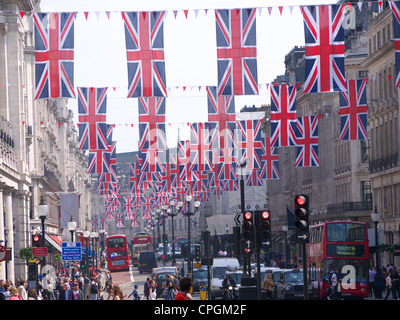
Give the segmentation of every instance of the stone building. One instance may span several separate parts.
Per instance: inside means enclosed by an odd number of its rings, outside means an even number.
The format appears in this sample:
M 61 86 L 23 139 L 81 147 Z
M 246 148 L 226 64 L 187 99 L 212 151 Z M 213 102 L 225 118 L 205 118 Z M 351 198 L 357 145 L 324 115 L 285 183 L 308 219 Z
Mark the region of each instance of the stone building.
M 68 232 L 60 228 L 59 209 L 59 197 L 61 192 L 68 192 L 68 184 L 76 186 L 74 192 L 81 194 L 80 205 L 81 228 L 90 225 L 90 193 L 85 183 L 89 178 L 86 172 L 87 164 L 87 157 L 77 149 L 78 135 L 72 121 L 73 116 L 68 109 L 66 99 L 55 99 L 35 100 L 34 76 L 35 60 L 33 22 L 32 11 L 40 11 L 40 0 L 16 0 L 14 1 L 0 1 L 0 155 L 0 244 L 10 249 L 10 260 L 0 262 L 0 278 L 14 281 L 19 277 L 27 280 L 27 263 L 18 258 L 20 249 L 30 247 L 33 234 L 42 232 L 41 221 L 38 216 L 37 207 L 42 197 L 49 207 L 49 212 L 45 221 L 45 245 L 48 249 L 47 263 L 51 262 L 56 253 L 61 253 L 61 241 L 68 236 Z

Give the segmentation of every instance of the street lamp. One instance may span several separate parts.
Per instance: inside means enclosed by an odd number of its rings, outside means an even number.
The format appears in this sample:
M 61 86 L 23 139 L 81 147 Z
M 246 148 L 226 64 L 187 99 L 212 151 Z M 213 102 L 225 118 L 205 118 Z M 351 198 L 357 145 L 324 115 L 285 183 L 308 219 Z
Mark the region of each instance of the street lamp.
M 68 223 L 67 225 L 68 227 L 69 232 L 70 230 L 71 236 L 71 242 L 74 242 L 74 233 L 76 229 L 77 225 L 76 221 L 74 221 L 72 216 L 71 214 L 71 219 Z
M 379 215 L 377 211 L 377 209 L 375 206 L 374 211 L 371 215 L 371 218 L 373 222 L 375 225 L 375 241 L 376 259 L 376 267 L 378 271 L 379 269 L 380 262 L 379 260 L 378 243 L 378 231 L 377 227 L 379 220 Z
M 172 230 L 172 264 L 173 266 L 176 265 L 175 254 L 175 247 L 174 228 L 174 217 L 177 216 L 178 212 L 175 212 L 174 206 L 175 204 L 175 200 L 171 200 L 170 202 L 171 208 L 170 207 L 167 211 L 168 216 L 172 217 L 171 218 Z M 178 204 L 179 206 L 179 203 Z M 183 206 L 183 203 L 182 204 Z
M 193 196 L 189 195 L 186 195 L 186 200 L 188 203 L 188 209 L 186 213 L 184 213 L 188 219 L 188 250 L 189 260 L 190 262 L 191 251 L 190 231 L 191 221 L 191 216 L 196 215 L 194 214 L 198 211 L 201 204 L 199 201 L 194 201 L 194 209 L 192 213 L 190 210 L 190 204 L 193 199 Z M 188 265 L 188 270 L 191 272 L 191 268 L 189 269 L 189 267 L 190 263 Z
M 92 260 L 93 272 L 95 269 L 95 261 L 94 257 L 95 253 L 95 245 L 97 240 L 98 234 L 97 232 L 92 231 L 90 235 L 92 240 Z M 97 258 L 96 256 L 96 260 L 97 262 Z
M 85 246 L 86 250 L 85 255 L 85 271 L 86 275 L 90 277 L 88 270 L 88 240 L 90 236 L 90 231 L 86 230 L 82 232 L 85 239 Z
M 41 221 L 42 233 L 42 241 L 41 246 L 44 247 L 45 247 L 45 220 L 47 217 L 49 211 L 49 207 L 45 202 L 43 197 L 42 196 L 39 205 L 38 204 L 37 209 L 38 215 Z M 45 265 L 46 257 L 43 257 L 43 268 Z

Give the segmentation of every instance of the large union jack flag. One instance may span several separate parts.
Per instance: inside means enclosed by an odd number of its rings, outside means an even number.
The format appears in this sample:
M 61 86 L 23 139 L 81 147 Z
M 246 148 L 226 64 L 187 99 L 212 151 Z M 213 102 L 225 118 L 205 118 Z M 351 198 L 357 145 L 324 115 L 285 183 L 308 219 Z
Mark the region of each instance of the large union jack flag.
M 213 158 L 212 152 L 213 146 L 216 140 L 217 128 L 215 123 L 209 122 L 205 123 L 190 123 L 190 130 L 191 133 L 190 138 L 190 160 L 192 168 L 190 169 L 193 171 L 211 171 Z
M 110 158 L 111 154 L 109 150 L 99 150 L 95 149 L 97 150 L 89 150 L 88 171 L 86 172 L 96 174 L 106 173 L 110 173 Z
M 319 92 L 342 91 L 346 91 L 346 85 L 344 69 L 344 29 L 342 25 L 343 9 L 346 5 L 330 5 L 326 6 L 309 6 L 301 8 L 303 16 L 305 37 L 305 57 L 306 61 L 305 65 L 306 77 L 303 92 Z
M 283 84 L 281 85 L 273 85 L 270 90 L 271 94 L 271 144 L 275 147 L 282 147 L 295 145 L 293 127 L 296 123 L 296 87 Z
M 108 149 L 108 138 L 107 140 L 108 126 L 106 123 L 107 99 L 107 88 L 87 88 L 77 87 L 78 94 L 79 134 L 79 150 L 92 150 L 97 149 L 104 150 Z
M 125 28 L 125 37 L 127 56 L 128 78 L 128 97 L 136 97 L 167 96 L 164 54 L 164 36 L 163 32 L 164 26 L 164 19 L 165 11 L 159 12 L 122 12 L 122 16 Z
M 236 126 L 236 122 L 235 103 L 234 96 L 217 96 L 217 87 L 207 87 L 208 116 L 208 122 L 211 122 L 217 124 L 218 132 L 218 148 L 221 149 L 228 148 L 228 147 L 232 148 L 234 143 L 235 143 L 234 134 Z
M 297 118 L 297 123 L 295 133 L 296 133 L 297 155 L 295 163 L 296 167 L 319 167 L 318 150 L 318 122 L 319 116 L 305 116 L 303 117 Z
M 347 85 L 348 91 L 344 91 L 340 93 L 340 111 L 339 111 L 341 127 L 340 140 L 367 140 L 367 97 L 366 92 L 367 78 L 354 80 L 355 79 L 347 80 Z
M 392 10 L 393 20 L 394 41 L 395 51 L 396 76 L 395 88 L 396 87 L 397 89 L 400 85 L 400 1 L 389 1 L 389 4 Z
M 267 179 L 279 179 L 279 165 L 278 148 L 272 146 L 269 137 L 265 137 L 262 146 L 262 153 L 260 157 L 262 165 L 261 171 L 259 172 L 260 178 L 264 180 Z
M 260 169 L 261 167 L 261 160 L 259 157 L 258 149 L 262 149 L 262 130 L 261 132 L 262 119 L 255 120 L 241 120 L 237 121 L 237 129 L 238 139 L 237 137 L 238 145 L 238 151 L 239 153 L 238 158 L 239 162 L 248 159 L 247 169 L 251 170 L 255 168 Z
M 38 13 L 34 12 L 34 19 L 35 45 L 35 99 L 46 98 L 75 97 L 74 88 L 74 24 L 76 13 Z
M 148 98 L 138 98 L 139 122 L 139 149 L 143 151 L 150 150 L 163 150 L 167 149 L 167 144 L 165 126 L 165 121 L 166 105 L 165 98 L 159 98 L 152 97 Z
M 216 20 L 217 60 L 218 63 L 218 95 L 251 95 L 258 94 L 257 63 L 256 18 L 256 9 L 251 9 L 215 10 Z

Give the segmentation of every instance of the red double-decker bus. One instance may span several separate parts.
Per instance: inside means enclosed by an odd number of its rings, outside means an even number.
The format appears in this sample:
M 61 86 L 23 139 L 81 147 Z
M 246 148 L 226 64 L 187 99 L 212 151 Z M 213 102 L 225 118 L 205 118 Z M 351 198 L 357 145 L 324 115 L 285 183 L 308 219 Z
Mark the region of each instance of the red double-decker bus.
M 339 272 L 339 279 L 341 279 L 341 293 L 343 298 L 363 298 L 368 297 L 368 282 L 369 260 L 368 238 L 367 227 L 366 223 L 351 221 L 333 221 L 311 226 L 310 227 L 310 240 L 308 246 L 308 269 L 312 284 L 314 297 L 319 298 L 325 298 L 327 295 L 331 276 L 336 267 Z
M 127 239 L 125 235 L 114 235 L 106 237 L 106 241 L 107 266 L 110 271 L 122 271 L 129 270 L 129 259 L 128 246 Z
M 151 235 L 144 232 L 134 233 L 132 242 L 133 242 L 131 255 L 132 257 L 132 265 L 138 267 L 139 265 L 138 255 L 143 251 L 149 251 L 153 250 L 152 242 L 152 238 Z

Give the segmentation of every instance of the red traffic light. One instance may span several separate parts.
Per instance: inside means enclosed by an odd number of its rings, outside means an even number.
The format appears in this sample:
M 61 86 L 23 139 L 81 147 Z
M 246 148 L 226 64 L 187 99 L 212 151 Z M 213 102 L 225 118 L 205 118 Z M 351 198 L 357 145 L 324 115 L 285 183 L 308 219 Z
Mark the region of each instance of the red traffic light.
M 252 216 L 253 215 L 249 212 L 246 212 L 244 215 L 244 219 L 247 220 L 251 220 Z
M 267 211 L 263 211 L 261 215 L 262 219 L 266 220 L 269 219 L 270 215 L 271 214 Z
M 33 238 L 34 243 L 35 242 L 39 242 L 40 238 L 40 236 L 38 235 L 34 235 Z
M 306 202 L 306 198 L 303 196 L 297 196 L 295 200 L 298 205 L 303 206 Z

